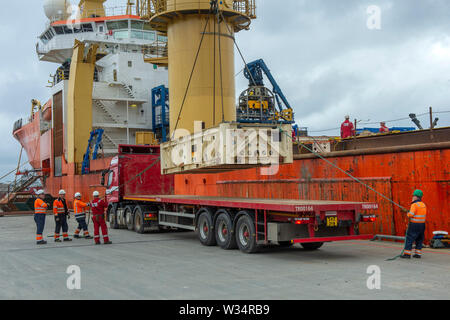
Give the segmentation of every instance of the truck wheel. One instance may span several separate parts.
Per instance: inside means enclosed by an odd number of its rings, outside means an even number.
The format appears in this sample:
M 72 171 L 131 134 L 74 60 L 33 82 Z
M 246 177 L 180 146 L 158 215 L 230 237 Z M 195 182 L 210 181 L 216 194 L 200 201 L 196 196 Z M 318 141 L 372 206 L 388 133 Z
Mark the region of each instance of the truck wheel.
M 301 243 L 301 247 L 302 246 L 304 250 L 309 251 L 311 251 L 319 249 L 323 244 L 323 242 L 317 242 L 313 243 Z
M 230 215 L 225 211 L 220 211 L 220 212 L 216 220 L 215 227 L 215 235 L 217 244 L 224 250 L 231 250 L 237 248 L 236 238 L 233 231 L 233 224 Z
M 292 246 L 294 244 L 290 241 L 279 241 L 278 244 L 281 247 L 287 248 Z
M 134 221 L 133 206 L 128 205 L 130 206 L 126 206 L 124 210 L 124 221 L 126 226 L 128 230 L 133 230 L 134 228 Z
M 215 246 L 216 244 L 216 240 L 214 230 L 212 215 L 209 211 L 203 211 L 205 212 L 201 213 L 198 219 L 197 228 L 198 237 L 201 243 L 206 246 Z
M 136 206 L 135 210 L 134 211 L 134 229 L 137 233 L 142 234 L 146 233 L 145 232 L 145 228 L 143 212 L 142 208 L 140 206 Z
M 116 207 L 115 205 L 108 207 L 108 212 L 110 227 L 112 229 L 119 229 L 119 225 L 117 220 Z
M 242 215 L 239 219 L 236 226 L 236 238 L 238 246 L 241 251 L 245 253 L 255 253 L 258 249 L 256 241 L 256 237 L 255 226 L 253 220 L 250 216 L 246 215 Z

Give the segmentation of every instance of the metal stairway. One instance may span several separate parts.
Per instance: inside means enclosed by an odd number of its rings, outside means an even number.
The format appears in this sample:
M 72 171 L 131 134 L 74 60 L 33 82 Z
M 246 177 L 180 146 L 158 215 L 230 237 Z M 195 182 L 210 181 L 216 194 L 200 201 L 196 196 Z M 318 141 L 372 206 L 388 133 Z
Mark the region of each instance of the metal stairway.
M 123 82 L 121 82 L 121 84 L 130 97 L 130 98 L 135 99 L 136 99 L 135 95 L 132 89 L 132 86 L 129 85 Z
M 111 119 L 111 121 L 117 124 L 120 123 L 117 120 L 105 105 L 99 100 L 95 100 L 95 104 L 100 108 L 109 119 Z

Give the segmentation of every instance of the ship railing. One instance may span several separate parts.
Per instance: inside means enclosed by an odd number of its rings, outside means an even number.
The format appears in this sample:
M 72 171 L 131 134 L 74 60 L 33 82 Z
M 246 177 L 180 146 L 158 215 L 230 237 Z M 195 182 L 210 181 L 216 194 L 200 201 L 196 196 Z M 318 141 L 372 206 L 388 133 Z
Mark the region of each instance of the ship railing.
M 149 45 L 146 45 L 142 47 L 142 52 L 144 55 L 144 59 L 149 58 L 158 58 L 167 57 L 168 55 L 168 45 L 167 40 L 165 41 L 160 41 L 158 40 Z
M 115 97 L 123 99 L 128 96 L 130 99 L 130 101 L 137 100 L 143 100 L 148 101 L 150 94 L 148 89 L 142 89 L 136 88 L 136 81 L 129 77 L 121 73 L 114 70 L 109 72 L 99 72 L 99 82 L 107 83 L 111 85 L 122 87 L 125 90 L 125 94 L 119 94 Z
M 74 20 L 79 19 L 82 17 L 86 17 L 90 18 L 97 17 L 110 17 L 127 15 L 131 15 L 140 16 L 135 6 L 107 6 L 103 9 L 94 9 L 81 11 L 77 12 L 78 6 L 74 5 L 70 7 L 75 9 L 71 11 L 69 8 L 67 14 L 72 14 L 66 20 Z M 58 21 L 62 21 L 61 17 L 52 17 L 46 24 L 46 28 L 50 27 L 51 23 Z
M 53 37 L 52 39 L 45 44 L 40 41 L 37 42 L 36 49 L 37 54 L 44 55 L 54 50 L 69 49 L 73 47 L 75 39 L 76 39 L 82 42 L 93 43 L 111 43 L 119 45 L 119 50 L 125 52 L 134 50 L 130 47 L 135 46 L 151 47 L 160 46 L 168 42 L 165 37 L 161 35 L 157 35 L 157 40 L 152 42 L 144 39 L 127 38 L 125 39 L 116 39 L 114 35 L 110 35 L 105 33 L 93 32 L 88 33 L 66 34 Z
M 151 0 L 152 5 L 146 9 L 151 13 L 147 16 L 151 16 L 155 14 L 159 14 L 168 11 L 174 11 L 178 8 L 195 7 L 193 8 L 203 9 L 205 6 L 205 0 L 193 0 L 189 2 L 185 0 L 171 0 L 170 5 L 168 5 L 167 0 Z M 250 17 L 251 18 L 256 18 L 256 9 L 255 0 L 233 0 L 233 10 L 240 13 Z

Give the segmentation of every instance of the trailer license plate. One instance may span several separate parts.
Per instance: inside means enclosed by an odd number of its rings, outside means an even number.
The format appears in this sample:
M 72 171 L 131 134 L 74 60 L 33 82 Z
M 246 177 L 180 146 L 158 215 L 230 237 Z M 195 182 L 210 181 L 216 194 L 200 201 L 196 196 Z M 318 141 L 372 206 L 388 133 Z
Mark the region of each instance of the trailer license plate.
M 327 217 L 326 224 L 327 227 L 337 227 L 338 225 L 338 219 L 335 215 L 334 217 L 330 216 L 331 217 Z

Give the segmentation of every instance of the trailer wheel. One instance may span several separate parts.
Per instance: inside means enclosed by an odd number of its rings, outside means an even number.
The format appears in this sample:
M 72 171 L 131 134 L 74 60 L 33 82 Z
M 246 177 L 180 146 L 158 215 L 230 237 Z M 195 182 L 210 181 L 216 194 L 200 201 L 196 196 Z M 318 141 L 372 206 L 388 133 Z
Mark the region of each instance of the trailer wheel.
M 216 245 L 216 241 L 213 222 L 212 215 L 210 211 L 205 211 L 201 213 L 198 219 L 197 225 L 197 229 L 198 237 L 201 243 L 206 246 L 214 246 Z
M 255 253 L 258 249 L 256 241 L 256 235 L 255 226 L 252 218 L 248 215 L 244 215 L 239 218 L 236 227 L 236 238 L 238 246 L 241 251 L 245 253 Z
M 112 229 L 119 229 L 119 225 L 117 219 L 116 208 L 118 207 L 115 205 L 111 205 L 113 206 L 108 207 L 108 212 L 110 227 Z
M 304 250 L 309 251 L 311 251 L 319 249 L 323 244 L 323 242 L 317 242 L 313 243 L 301 243 L 301 247 L 302 246 Z
M 141 206 L 136 206 L 135 210 L 134 211 L 134 229 L 137 233 L 142 234 L 146 233 L 145 232 L 145 228 L 143 212 Z
M 224 250 L 231 250 L 237 248 L 236 238 L 233 231 L 233 223 L 231 218 L 229 214 L 225 210 L 221 210 L 216 220 L 215 227 L 215 235 L 217 244 Z
M 125 207 L 123 215 L 124 224 L 127 228 L 129 230 L 133 230 L 134 228 L 134 216 L 133 212 L 134 210 L 134 206 L 130 205 L 129 205 Z

